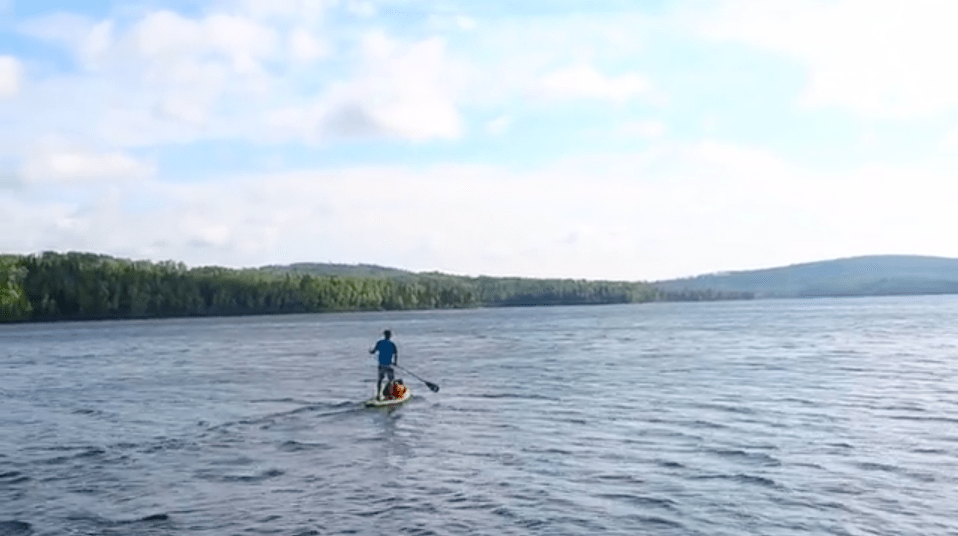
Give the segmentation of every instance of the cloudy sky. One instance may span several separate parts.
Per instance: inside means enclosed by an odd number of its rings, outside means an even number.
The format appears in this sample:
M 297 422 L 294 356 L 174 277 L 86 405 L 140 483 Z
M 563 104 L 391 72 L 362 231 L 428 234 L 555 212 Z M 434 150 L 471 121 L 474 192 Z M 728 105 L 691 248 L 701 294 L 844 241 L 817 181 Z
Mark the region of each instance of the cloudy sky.
M 0 0 L 0 252 L 87 251 L 129 258 L 241 267 L 303 261 L 377 264 L 414 270 L 469 274 L 648 280 L 868 254 L 958 255 L 958 70 L 956 66 L 958 3 L 948 0 L 687 0 L 483 0 L 290 0 L 130 1 Z

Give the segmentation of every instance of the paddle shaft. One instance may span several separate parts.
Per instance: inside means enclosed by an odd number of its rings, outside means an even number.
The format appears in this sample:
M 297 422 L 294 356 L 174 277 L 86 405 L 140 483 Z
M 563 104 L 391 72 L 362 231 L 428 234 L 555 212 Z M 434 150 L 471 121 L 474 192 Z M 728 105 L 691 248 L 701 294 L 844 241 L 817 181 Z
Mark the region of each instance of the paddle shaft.
M 439 386 L 420 377 L 414 373 L 405 368 L 398 365 L 399 364 L 394 364 L 393 366 L 402 370 L 411 375 L 417 379 L 423 382 L 431 391 L 435 392 L 439 392 Z

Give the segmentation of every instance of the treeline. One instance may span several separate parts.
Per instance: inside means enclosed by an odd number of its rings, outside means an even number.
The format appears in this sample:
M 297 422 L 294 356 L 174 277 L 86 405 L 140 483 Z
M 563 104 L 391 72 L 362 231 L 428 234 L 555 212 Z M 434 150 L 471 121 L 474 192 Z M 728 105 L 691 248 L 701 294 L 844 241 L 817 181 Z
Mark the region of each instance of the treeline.
M 392 310 L 513 306 L 636 303 L 663 300 L 688 300 L 748 298 L 746 294 L 722 294 L 711 292 L 667 293 L 644 283 L 451 276 L 437 273 L 418 274 L 396 271 L 397 275 L 324 275 L 272 269 L 230 269 L 218 267 L 187 268 L 183 263 L 134 261 L 87 253 L 47 253 L 26 256 L 0 255 L 0 321 L 38 321 L 301 313 L 349 311 Z

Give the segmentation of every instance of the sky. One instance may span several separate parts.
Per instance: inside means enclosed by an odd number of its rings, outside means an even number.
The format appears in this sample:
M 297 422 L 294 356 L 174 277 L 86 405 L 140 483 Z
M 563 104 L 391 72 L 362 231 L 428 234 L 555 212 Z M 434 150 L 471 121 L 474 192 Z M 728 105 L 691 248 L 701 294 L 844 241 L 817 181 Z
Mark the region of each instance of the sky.
M 958 4 L 951 0 L 588 0 L 467 0 L 124 0 L 0 0 L 0 252 L 85 251 L 126 258 L 238 267 L 305 262 L 360 263 L 455 274 L 647 281 L 872 254 L 958 255 L 958 71 L 956 67 Z

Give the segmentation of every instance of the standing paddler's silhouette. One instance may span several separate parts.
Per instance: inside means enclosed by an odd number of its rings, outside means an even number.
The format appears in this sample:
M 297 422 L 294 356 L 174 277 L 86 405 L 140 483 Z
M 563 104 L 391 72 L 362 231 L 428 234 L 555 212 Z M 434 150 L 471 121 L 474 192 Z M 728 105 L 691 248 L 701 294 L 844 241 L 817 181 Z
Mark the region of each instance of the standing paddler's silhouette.
M 377 387 L 376 393 L 377 399 L 382 399 L 382 381 L 386 375 L 391 383 L 394 379 L 394 372 L 392 366 L 398 364 L 398 347 L 391 340 L 391 330 L 385 330 L 383 334 L 384 338 L 378 341 L 374 347 L 370 350 L 370 354 L 377 353 L 379 361 Z

